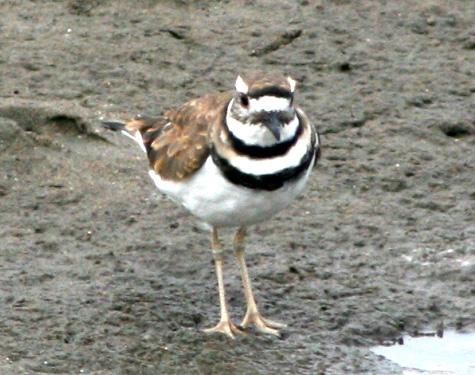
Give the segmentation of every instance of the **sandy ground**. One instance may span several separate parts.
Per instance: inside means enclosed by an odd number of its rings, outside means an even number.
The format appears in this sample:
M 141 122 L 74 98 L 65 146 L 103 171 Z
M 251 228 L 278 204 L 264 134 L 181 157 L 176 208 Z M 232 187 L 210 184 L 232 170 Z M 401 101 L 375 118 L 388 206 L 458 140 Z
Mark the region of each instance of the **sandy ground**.
M 370 346 L 420 330 L 443 327 L 461 330 L 475 330 L 475 9 L 469 1 L 203 1 L 0 1 L 0 374 L 81 374 L 399 374 L 402 369 L 369 351 Z M 322 133 L 323 157 L 303 197 L 276 218 L 251 229 L 248 260 L 258 300 L 266 316 L 288 323 L 282 339 L 251 333 L 233 340 L 200 332 L 216 322 L 220 313 L 208 234 L 198 229 L 193 219 L 153 189 L 142 152 L 127 140 L 99 129 L 99 118 L 128 118 L 141 111 L 153 115 L 206 92 L 231 88 L 238 73 L 256 69 L 288 72 L 299 81 L 297 100 Z M 232 314 L 237 321 L 245 313 L 238 268 L 230 256 L 226 271 L 226 284 Z

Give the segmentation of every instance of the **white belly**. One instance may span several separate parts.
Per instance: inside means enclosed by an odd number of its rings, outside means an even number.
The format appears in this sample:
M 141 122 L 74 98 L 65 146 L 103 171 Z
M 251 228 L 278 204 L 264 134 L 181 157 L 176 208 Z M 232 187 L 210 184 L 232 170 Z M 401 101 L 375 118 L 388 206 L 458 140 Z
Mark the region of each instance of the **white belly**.
M 313 162 L 305 173 L 297 180 L 287 183 L 281 188 L 274 191 L 254 190 L 232 184 L 225 179 L 209 156 L 204 165 L 195 175 L 183 182 L 175 182 L 163 180 L 152 169 L 149 173 L 158 189 L 183 206 L 192 214 L 207 223 L 214 226 L 244 226 L 254 224 L 267 219 L 289 205 L 303 190 L 313 165 Z

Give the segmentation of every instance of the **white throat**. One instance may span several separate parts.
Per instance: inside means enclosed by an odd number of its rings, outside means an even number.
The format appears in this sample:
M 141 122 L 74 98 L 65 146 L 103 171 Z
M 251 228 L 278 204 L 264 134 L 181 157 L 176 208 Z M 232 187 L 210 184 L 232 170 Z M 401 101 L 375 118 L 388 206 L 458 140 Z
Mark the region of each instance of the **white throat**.
M 270 146 L 277 143 L 276 139 L 268 129 L 263 124 L 253 124 L 246 122 L 244 123 L 232 117 L 231 110 L 234 100 L 233 98 L 228 105 L 226 116 L 226 124 L 235 137 L 239 139 L 247 145 Z M 299 124 L 299 120 L 296 114 L 290 122 L 283 126 L 280 142 L 287 140 L 293 137 L 297 131 Z

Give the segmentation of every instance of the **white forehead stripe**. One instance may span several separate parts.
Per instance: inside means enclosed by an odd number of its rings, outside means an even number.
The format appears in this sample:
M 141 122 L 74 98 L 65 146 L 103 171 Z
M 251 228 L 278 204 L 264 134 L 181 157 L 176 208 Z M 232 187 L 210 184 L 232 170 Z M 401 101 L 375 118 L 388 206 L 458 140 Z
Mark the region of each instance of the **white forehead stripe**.
M 290 99 L 286 98 L 271 96 L 264 96 L 256 99 L 251 98 L 249 102 L 250 102 L 249 108 L 251 112 L 270 111 L 280 111 L 287 110 L 290 105 Z

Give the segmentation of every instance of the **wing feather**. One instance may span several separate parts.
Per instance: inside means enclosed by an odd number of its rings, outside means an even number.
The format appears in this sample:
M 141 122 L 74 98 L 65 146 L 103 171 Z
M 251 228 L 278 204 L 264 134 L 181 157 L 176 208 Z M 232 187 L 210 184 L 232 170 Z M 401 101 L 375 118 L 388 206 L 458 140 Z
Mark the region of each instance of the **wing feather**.
M 139 131 L 142 137 L 151 168 L 163 179 L 178 181 L 189 177 L 204 164 L 210 152 L 209 146 L 210 140 L 210 127 L 222 125 L 227 104 L 233 95 L 228 92 L 208 95 L 204 97 L 190 101 L 177 110 L 167 111 L 163 116 L 156 118 L 144 116 L 138 116 L 126 124 L 125 128 L 132 133 Z

